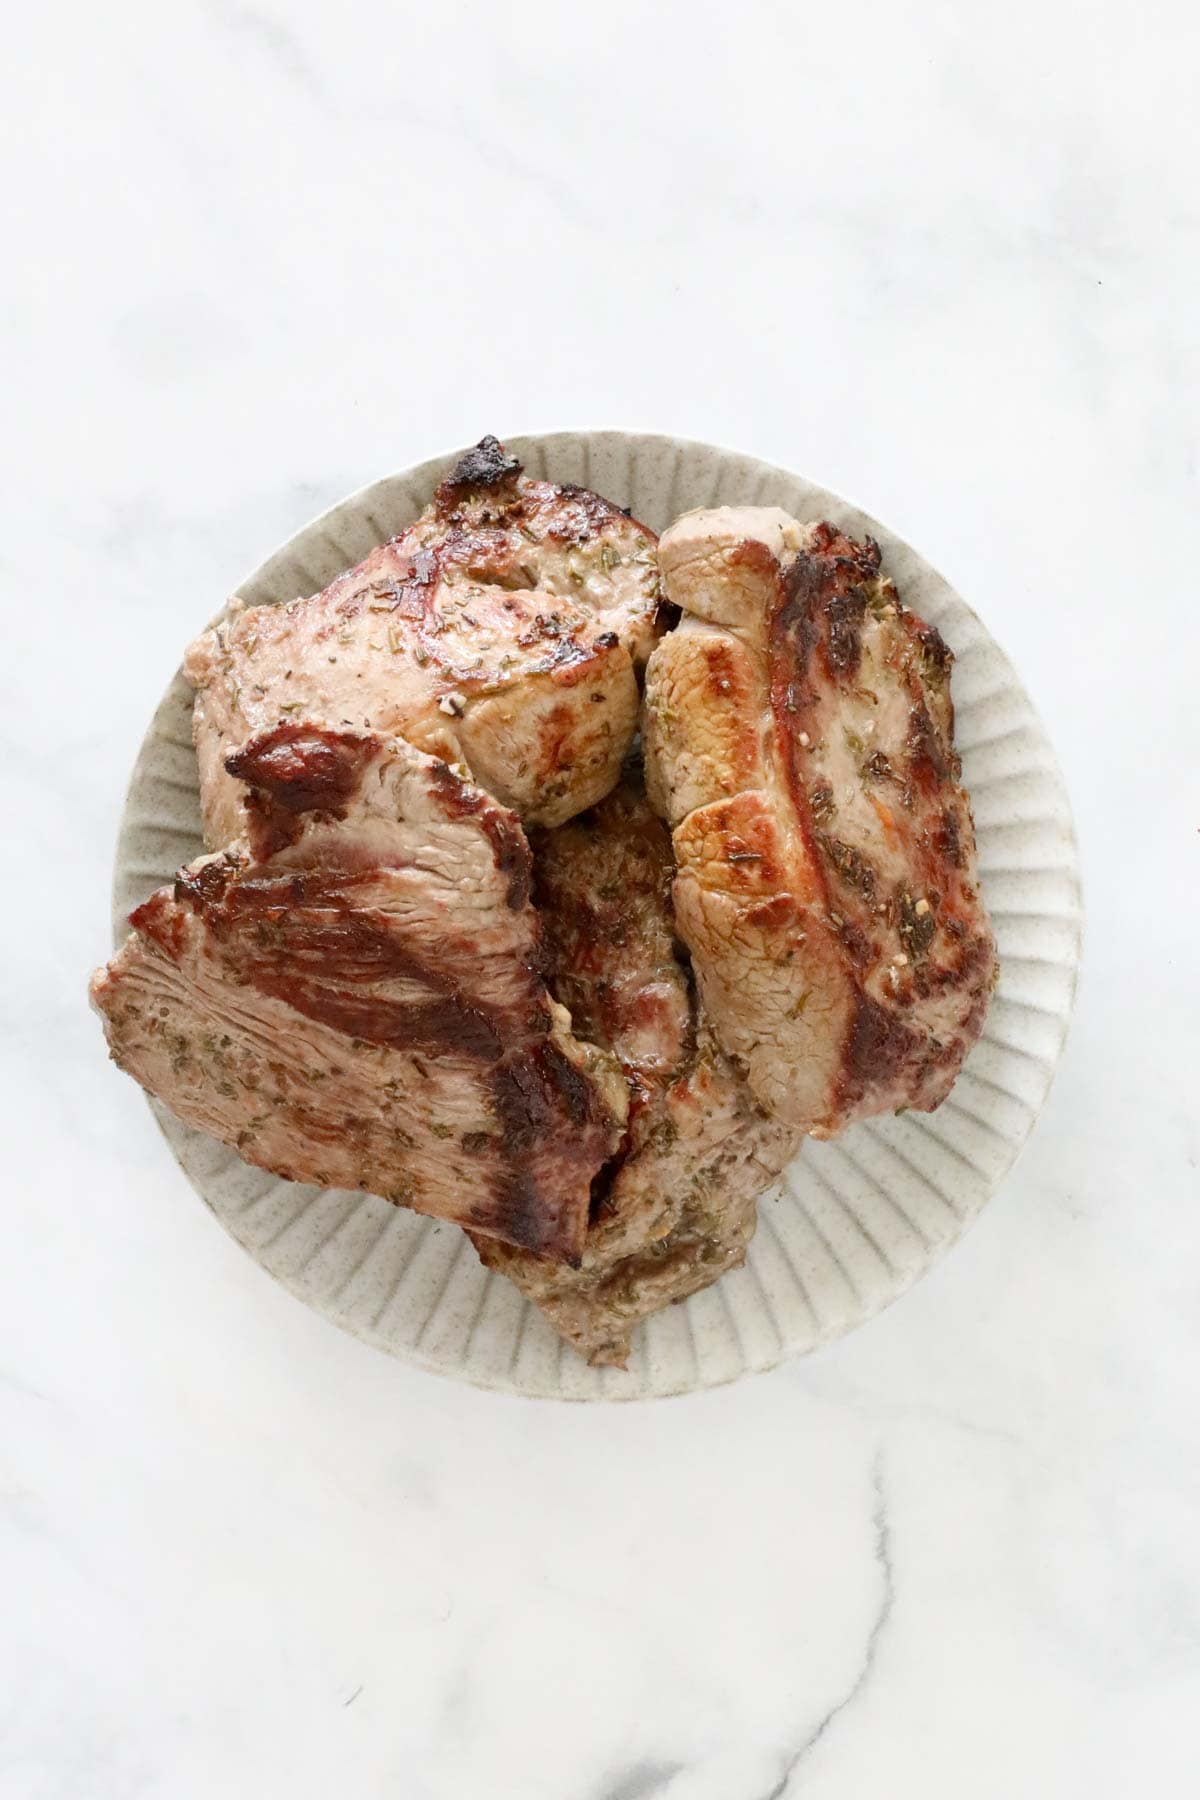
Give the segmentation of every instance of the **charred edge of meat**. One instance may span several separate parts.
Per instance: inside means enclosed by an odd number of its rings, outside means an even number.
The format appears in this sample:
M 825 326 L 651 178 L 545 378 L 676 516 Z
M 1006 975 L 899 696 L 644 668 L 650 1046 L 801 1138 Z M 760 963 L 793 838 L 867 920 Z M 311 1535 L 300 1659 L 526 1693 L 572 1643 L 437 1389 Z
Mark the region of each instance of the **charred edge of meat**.
M 572 483 L 562 483 L 553 490 L 555 495 L 574 503 L 582 517 L 582 526 L 566 518 L 549 520 L 547 535 L 551 540 L 586 544 L 593 535 L 630 516 L 594 490 Z
M 598 1106 L 596 1092 L 581 1072 L 551 1043 L 546 1042 L 512 1057 L 489 1072 L 493 1113 L 499 1123 L 510 1165 L 501 1180 L 498 1196 L 506 1209 L 508 1228 L 514 1240 L 535 1254 L 544 1254 L 554 1245 L 559 1230 L 541 1217 L 544 1210 L 529 1171 L 529 1158 L 544 1135 L 560 1127 L 562 1111 L 577 1130 L 587 1125 L 602 1127 L 611 1121 Z M 582 1248 L 581 1244 L 569 1260 L 578 1267 Z
M 988 967 L 996 968 L 994 946 L 989 935 L 966 936 L 965 928 L 951 918 L 947 923 L 947 934 L 954 942 L 953 960 L 934 964 L 926 960 L 917 960 L 912 972 L 914 989 L 922 999 L 945 990 L 961 991 L 976 983 Z M 958 1029 L 967 1043 L 974 1042 L 965 1023 Z M 984 1005 L 990 987 L 984 983 Z
M 155 892 L 129 915 L 129 924 L 139 935 L 159 948 L 174 962 L 181 960 L 185 947 L 185 930 L 183 917 L 177 909 L 170 904 L 168 889 L 162 888 Z M 179 893 L 181 883 L 177 882 L 175 888 L 176 896 L 182 898 Z M 201 878 L 198 874 L 197 886 Z
M 486 1005 L 473 1004 L 441 973 L 354 907 L 349 882 L 316 871 L 244 881 L 197 901 L 215 942 L 229 951 L 252 986 L 286 1003 L 301 1014 L 357 1039 L 394 1048 L 460 1055 L 491 1062 L 503 1055 L 505 1037 L 512 1024 Z M 426 990 L 428 997 L 417 1000 L 389 1000 L 361 990 L 361 984 L 394 978 L 410 981 Z
M 181 869 L 173 885 L 173 894 L 176 901 L 198 914 L 206 907 L 220 902 L 241 864 L 241 859 L 227 851 L 223 856 Z M 135 929 L 145 930 L 143 916 L 155 905 L 156 895 L 130 915 L 130 923 Z
M 503 1224 L 509 1241 L 536 1255 L 549 1255 L 556 1249 L 557 1232 L 544 1218 L 537 1187 L 528 1167 L 515 1162 L 499 1171 L 493 1190 L 497 1217 Z M 571 1266 L 578 1266 L 582 1256 L 574 1255 L 567 1259 Z
M 882 553 L 878 542 L 868 535 L 861 542 L 849 536 L 827 519 L 813 526 L 810 541 L 810 553 L 816 556 L 829 558 L 840 568 L 848 571 L 852 582 L 875 580 L 881 568 Z
M 806 669 L 822 618 L 824 625 L 824 657 L 829 674 L 836 682 L 852 679 L 860 662 L 862 625 L 868 605 L 865 584 L 877 581 L 882 557 L 878 544 L 869 537 L 859 544 L 827 521 L 814 526 L 809 548 L 797 556 L 785 581 L 785 598 L 779 622 L 795 640 L 795 651 L 800 667 Z
M 489 1075 L 495 1115 L 504 1129 L 510 1150 L 521 1152 L 533 1147 L 542 1132 L 557 1123 L 560 1108 L 564 1109 L 571 1124 L 577 1127 L 600 1121 L 595 1093 L 590 1083 L 552 1043 L 543 1042 L 506 1060 Z
M 991 996 L 999 976 L 999 965 L 995 958 L 993 945 L 990 939 L 981 939 L 974 945 L 964 965 L 970 975 L 982 969 L 990 962 L 992 966 L 991 980 L 977 995 L 966 1018 L 960 1028 L 961 1039 L 968 1045 L 973 1045 L 981 1034 Z M 959 1073 L 957 1063 L 953 1074 Z
M 838 1094 L 839 1108 L 856 1103 L 870 1086 L 888 1084 L 921 1047 L 922 1041 L 900 1018 L 859 990 L 847 1037 L 846 1051 Z
M 929 794 L 958 774 L 949 759 L 923 699 L 918 697 L 910 710 L 907 740 L 907 748 L 911 772 L 922 792 Z
M 473 447 L 464 454 L 439 486 L 435 497 L 438 505 L 454 505 L 466 492 L 512 484 L 521 473 L 523 466 L 517 458 L 510 455 L 494 435 L 486 435 Z
M 773 707 L 781 724 L 813 698 L 808 669 L 817 636 L 815 615 L 823 584 L 821 565 L 816 558 L 802 555 L 797 557 L 780 584 L 780 591 L 768 624 L 769 646 L 771 654 L 771 694 Z M 774 563 L 766 546 L 760 544 L 759 549 Z
M 455 819 L 474 818 L 491 844 L 497 869 L 507 880 L 506 903 L 511 910 L 520 912 L 529 901 L 533 878 L 533 856 L 524 831 L 514 816 L 479 792 L 468 788 L 444 761 L 437 761 L 430 771 L 432 790 L 449 817 Z
M 247 784 L 251 791 L 246 802 L 256 854 L 264 858 L 295 842 L 301 833 L 303 814 L 321 811 L 341 820 L 360 782 L 363 768 L 377 748 L 373 740 L 357 734 L 297 723 L 285 723 L 258 734 L 225 758 L 226 772 Z
M 954 659 L 952 653 L 937 628 L 917 619 L 915 615 L 910 615 L 914 622 L 914 637 L 921 651 L 926 679 L 934 685 L 943 686 L 949 680 Z
M 943 809 L 934 840 L 936 850 L 939 856 L 952 867 L 962 869 L 965 865 L 958 815 L 952 806 Z
M 480 822 L 492 846 L 497 870 L 507 878 L 506 903 L 512 911 L 521 911 L 529 901 L 532 881 L 532 855 L 523 831 L 497 811 L 486 809 Z
M 256 982 L 262 991 L 286 1002 L 297 1011 L 352 1038 L 397 1050 L 414 1051 L 431 1055 L 456 1054 L 482 1062 L 492 1061 L 502 1053 L 502 1042 L 495 1022 L 455 994 L 415 1002 L 387 1003 L 316 982 L 312 984 L 265 975 Z

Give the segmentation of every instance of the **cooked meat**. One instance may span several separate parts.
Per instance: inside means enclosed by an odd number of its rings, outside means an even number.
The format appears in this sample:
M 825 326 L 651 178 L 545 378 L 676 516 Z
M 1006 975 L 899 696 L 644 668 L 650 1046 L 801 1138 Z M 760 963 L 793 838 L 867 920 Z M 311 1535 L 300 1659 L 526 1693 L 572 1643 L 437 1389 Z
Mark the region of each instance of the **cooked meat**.
M 228 767 L 255 735 L 284 722 L 399 735 L 431 755 L 465 765 L 472 779 L 529 823 L 559 824 L 611 790 L 636 729 L 638 678 L 656 636 L 658 575 L 653 534 L 591 491 L 527 480 L 494 439 L 484 439 L 452 472 L 418 521 L 318 594 L 280 607 L 238 608 L 192 644 L 183 666 L 196 688 L 195 731 L 207 842 L 221 848 L 241 835 L 243 793 Z
M 664 535 L 659 549 L 666 598 L 683 609 L 682 623 L 656 648 L 647 671 L 645 737 L 650 794 L 673 828 L 676 914 L 715 1035 L 771 1116 L 828 1136 L 857 1117 L 903 1106 L 932 1109 L 944 1098 L 982 1024 L 995 970 L 994 947 L 976 881 L 973 825 L 954 750 L 949 651 L 939 635 L 903 606 L 881 569 L 878 545 L 850 540 L 829 523 L 805 527 L 774 509 L 719 509 L 685 516 Z
M 614 1051 L 629 1072 L 668 1080 L 686 1061 L 692 1022 L 688 978 L 678 956 L 669 895 L 674 868 L 669 835 L 646 802 L 640 768 L 634 768 L 601 805 L 569 824 L 536 837 L 535 892 L 556 997 L 570 1010 L 576 1032 Z
M 659 635 L 659 577 L 654 533 L 597 493 L 573 484 L 556 484 L 523 477 L 522 465 L 489 436 L 463 457 L 438 490 L 431 507 L 417 520 L 412 530 L 421 548 L 444 547 L 456 581 L 487 579 L 508 590 L 533 590 L 581 607 L 627 648 L 638 670 L 643 669 Z
M 704 1288 L 742 1261 L 754 1228 L 757 1197 L 797 1150 L 804 1134 L 763 1118 L 743 1081 L 693 1017 L 686 972 L 676 958 L 669 896 L 672 862 L 668 834 L 647 805 L 635 774 L 592 813 L 544 836 L 538 846 L 535 896 L 543 919 L 552 985 L 571 1010 L 575 1030 L 620 1056 L 630 1088 L 630 1120 L 624 1150 L 594 1186 L 592 1222 L 579 1268 L 555 1266 L 492 1240 L 474 1240 L 485 1264 L 506 1274 L 539 1305 L 562 1336 L 593 1363 L 625 1366 L 632 1327 L 653 1312 Z
M 755 1227 L 757 1198 L 797 1152 L 804 1133 L 763 1118 L 744 1084 L 716 1047 L 702 1040 L 699 1057 L 689 1072 L 658 1093 L 653 1107 L 634 1116 L 629 1151 L 588 1234 L 581 1265 L 577 1269 L 542 1261 L 496 1240 L 472 1236 L 484 1263 L 508 1276 L 535 1302 L 566 1341 L 593 1364 L 626 1367 L 633 1327 L 665 1306 L 696 1293 L 742 1262 Z
M 245 1160 L 291 1179 L 369 1191 L 552 1257 L 577 1258 L 583 1250 L 591 1182 L 622 1138 L 628 1099 L 615 1059 L 576 1038 L 540 975 L 537 919 L 529 901 L 530 855 L 519 820 L 445 765 L 398 740 L 287 724 L 248 743 L 239 761 L 253 788 L 251 845 L 200 861 L 134 911 L 130 940 L 92 984 L 114 1059 L 183 1119 L 234 1147 Z

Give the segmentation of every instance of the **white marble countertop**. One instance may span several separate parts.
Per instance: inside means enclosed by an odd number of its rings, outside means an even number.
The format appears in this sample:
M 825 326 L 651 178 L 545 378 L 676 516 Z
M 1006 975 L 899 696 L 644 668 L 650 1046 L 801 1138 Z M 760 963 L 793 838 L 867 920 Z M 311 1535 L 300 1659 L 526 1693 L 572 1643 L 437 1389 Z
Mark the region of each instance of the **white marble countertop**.
M 8 852 L 3 1092 L 9 1165 L 0 1297 L 0 1785 L 2 1800 L 461 1800 L 1090 1800 L 1193 1792 L 1200 1697 L 1200 1252 L 1196 904 L 1200 875 L 1195 568 L 1200 370 L 1194 8 L 1046 0 L 909 10 L 854 0 L 826 15 L 780 3 L 404 8 L 249 0 L 24 8 L 8 22 L 0 129 L 7 153 L 4 763 Z M 1057 743 L 1078 814 L 1089 914 L 1084 982 L 1065 1064 L 1033 1142 L 969 1237 L 887 1315 L 819 1356 L 733 1388 L 657 1406 L 582 1409 L 512 1400 L 443 1383 L 347 1340 L 270 1283 L 194 1199 L 135 1088 L 109 1068 L 82 987 L 106 949 L 110 852 L 133 750 L 184 641 L 247 567 L 320 507 L 375 476 L 480 434 L 579 424 L 641 425 L 726 442 L 804 471 L 883 517 L 948 573 L 1015 657 Z

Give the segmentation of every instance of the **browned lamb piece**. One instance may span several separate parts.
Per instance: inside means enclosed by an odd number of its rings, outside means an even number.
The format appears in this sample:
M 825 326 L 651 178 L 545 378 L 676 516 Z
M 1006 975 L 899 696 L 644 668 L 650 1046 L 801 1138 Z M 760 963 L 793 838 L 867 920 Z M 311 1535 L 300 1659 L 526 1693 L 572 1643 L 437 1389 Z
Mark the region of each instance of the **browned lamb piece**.
M 658 577 L 654 534 L 591 491 L 527 479 L 494 438 L 464 456 L 418 521 L 314 596 L 282 605 L 242 609 L 235 600 L 226 618 L 191 645 L 183 667 L 197 691 L 194 724 L 207 843 L 220 849 L 241 835 L 243 792 L 228 765 L 256 735 L 285 721 L 335 730 L 358 729 L 403 737 L 431 755 L 464 765 L 470 777 L 529 824 L 558 824 L 602 797 L 614 785 L 637 726 L 639 672 L 657 636 Z
M 798 1149 L 803 1133 L 768 1120 L 694 1012 L 686 969 L 677 957 L 669 895 L 673 868 L 668 832 L 649 809 L 636 773 L 594 811 L 538 839 L 535 898 L 542 918 L 552 986 L 570 1009 L 575 1030 L 620 1057 L 630 1089 L 629 1128 L 621 1154 L 595 1184 L 592 1221 L 579 1268 L 556 1266 L 492 1240 L 475 1239 L 484 1263 L 508 1276 L 539 1305 L 562 1336 L 593 1363 L 625 1366 L 634 1325 L 660 1308 L 700 1290 L 742 1262 L 755 1225 L 757 1197 Z
M 115 1060 L 186 1122 L 212 1134 L 252 1163 L 293 1180 L 366 1190 L 553 1258 L 578 1258 L 584 1247 L 591 1182 L 621 1141 L 629 1104 L 615 1059 L 577 1038 L 541 976 L 537 919 L 529 900 L 530 852 L 518 818 L 444 764 L 399 740 L 287 724 L 244 745 L 237 764 L 251 791 L 250 842 L 195 864 L 132 914 L 133 935 L 91 987 Z
M 878 545 L 857 543 L 828 523 L 805 527 L 777 509 L 722 508 L 684 516 L 662 537 L 659 551 L 666 597 L 682 609 L 682 622 L 655 650 L 647 670 L 645 736 L 651 798 L 673 828 L 676 916 L 716 1038 L 769 1114 L 824 1137 L 862 1116 L 904 1106 L 931 1110 L 944 1098 L 982 1025 L 996 967 L 993 941 L 977 884 L 973 823 L 954 748 L 949 651 L 938 633 L 905 607 L 881 571 Z

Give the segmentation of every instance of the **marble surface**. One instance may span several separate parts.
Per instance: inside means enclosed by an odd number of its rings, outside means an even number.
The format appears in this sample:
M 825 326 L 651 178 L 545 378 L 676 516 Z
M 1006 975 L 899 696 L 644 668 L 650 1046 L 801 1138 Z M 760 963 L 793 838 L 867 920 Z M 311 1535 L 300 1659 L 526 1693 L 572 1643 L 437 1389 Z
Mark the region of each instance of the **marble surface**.
M 832 17 L 778 4 L 403 9 L 237 1 L 119 4 L 23 9 L 8 25 L 0 123 L 6 171 L 3 743 L 10 877 L 4 882 L 6 1231 L 0 1276 L 0 1793 L 4 1800 L 358 1799 L 671 1800 L 1072 1800 L 1191 1792 L 1200 1691 L 1200 1198 L 1195 894 L 1200 875 L 1195 564 L 1200 365 L 1193 8 L 1058 0 L 904 9 L 851 0 Z M 650 1406 L 573 1408 L 479 1393 L 410 1370 L 337 1333 L 269 1282 L 193 1198 L 135 1089 L 106 1065 L 82 983 L 106 949 L 109 861 L 127 767 L 182 642 L 242 572 L 316 510 L 372 477 L 480 433 L 581 423 L 648 426 L 733 444 L 806 472 L 884 518 L 947 572 L 1016 659 L 1059 747 L 1080 827 L 1089 913 L 1084 982 L 1066 1061 L 1035 1139 L 968 1239 L 887 1314 L 817 1357 L 724 1391 Z

